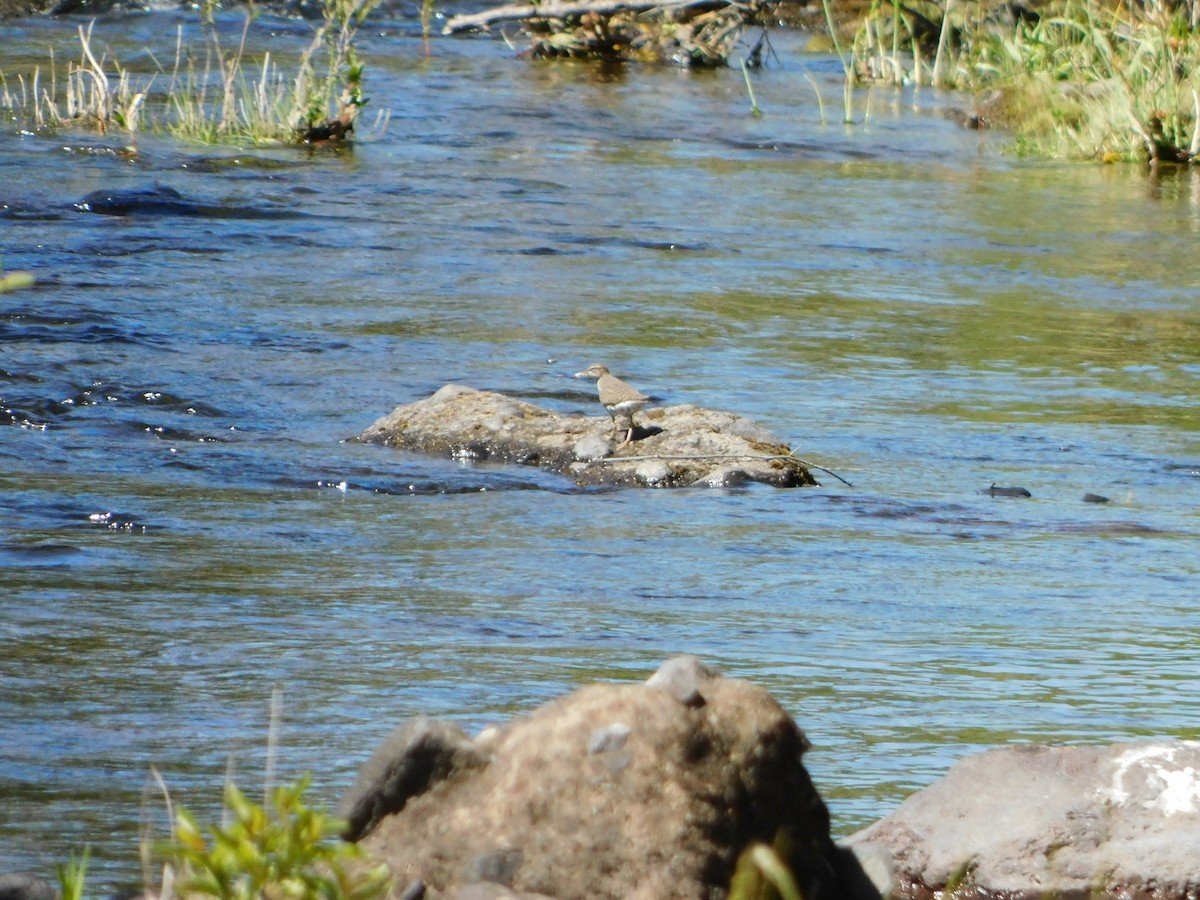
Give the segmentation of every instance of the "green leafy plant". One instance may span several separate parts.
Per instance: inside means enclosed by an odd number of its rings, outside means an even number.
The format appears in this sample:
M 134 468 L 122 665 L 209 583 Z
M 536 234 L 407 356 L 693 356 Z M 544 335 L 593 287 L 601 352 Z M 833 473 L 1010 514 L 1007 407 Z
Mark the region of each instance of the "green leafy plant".
M 171 838 L 159 848 L 164 857 L 162 884 L 155 892 L 150 889 L 149 842 L 143 840 L 148 894 L 164 898 L 208 896 L 225 900 L 379 900 L 387 895 L 392 882 L 386 865 L 372 864 L 359 846 L 339 839 L 346 824 L 306 805 L 303 796 L 309 782 L 307 775 L 295 784 L 274 789 L 263 806 L 250 801 L 233 783 L 226 784 L 224 796 L 226 814 L 224 823 L 204 829 L 186 808 L 176 809 Z M 74 856 L 57 870 L 62 900 L 83 900 L 90 847 L 77 860 Z
M 192 814 L 180 807 L 175 814 L 173 836 L 166 849 L 171 877 L 179 894 L 216 897 L 222 900 L 273 900 L 319 898 L 326 900 L 374 900 L 386 895 L 391 881 L 386 866 L 368 864 L 360 847 L 337 838 L 345 824 L 308 807 L 302 799 L 309 782 L 307 776 L 295 784 L 272 790 L 268 808 L 253 803 L 231 782 L 225 789 L 224 802 L 229 815 L 226 824 L 203 829 Z
M 364 66 L 354 45 L 358 29 L 379 0 L 323 0 L 324 22 L 302 59 L 300 71 L 295 83 L 294 100 L 301 119 L 296 130 L 307 140 L 341 137 L 351 129 L 359 111 L 368 101 L 364 89 Z M 318 62 L 323 55 L 325 65 L 323 74 L 318 74 Z

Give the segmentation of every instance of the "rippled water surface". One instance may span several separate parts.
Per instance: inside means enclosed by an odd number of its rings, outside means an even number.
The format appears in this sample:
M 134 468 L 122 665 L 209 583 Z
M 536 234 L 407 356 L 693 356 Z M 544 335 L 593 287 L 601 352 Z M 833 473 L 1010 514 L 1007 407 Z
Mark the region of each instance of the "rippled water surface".
M 810 766 L 843 835 L 875 819 L 966 754 L 1010 741 L 1101 742 L 1146 735 L 1196 736 L 1200 337 L 1200 180 L 1127 168 L 1035 163 L 1003 153 L 1004 135 L 961 130 L 944 112 L 962 99 L 921 92 L 858 94 L 855 125 L 823 124 L 807 70 L 833 118 L 841 118 L 837 60 L 805 53 L 799 35 L 776 35 L 779 62 L 754 80 L 763 117 L 751 117 L 742 74 L 530 64 L 493 40 L 436 40 L 427 58 L 410 24 L 384 22 L 364 40 L 372 107 L 391 109 L 391 123 L 344 154 L 203 148 L 142 135 L 132 156 L 121 138 L 0 130 L 0 262 L 38 274 L 35 289 L 0 295 L 0 832 L 3 867 L 44 873 L 87 843 L 110 882 L 135 880 L 138 806 L 151 765 L 182 801 L 211 811 L 231 754 L 245 786 L 261 785 L 272 689 L 281 689 L 280 778 L 312 770 L 317 799 L 333 805 L 360 763 L 400 719 L 427 712 L 478 727 L 597 679 L 642 680 L 668 655 L 688 651 L 773 690 L 811 736 Z M 599 359 L 665 404 L 696 403 L 746 413 L 852 483 L 793 490 L 576 492 L 564 479 L 532 469 L 431 460 L 344 441 L 383 414 L 455 380 L 564 410 L 602 413 L 587 385 L 566 376 Z M 95 34 L 125 60 L 173 55 L 175 18 L 160 14 L 98 22 Z M 74 21 L 6 25 L 3 71 L 73 52 Z M 123 217 L 80 212 L 72 205 L 92 190 L 174 188 L 193 209 Z M 307 24 L 266 20 L 255 42 L 285 57 L 307 44 Z M 991 484 L 1028 488 L 1030 499 L 986 496 Z

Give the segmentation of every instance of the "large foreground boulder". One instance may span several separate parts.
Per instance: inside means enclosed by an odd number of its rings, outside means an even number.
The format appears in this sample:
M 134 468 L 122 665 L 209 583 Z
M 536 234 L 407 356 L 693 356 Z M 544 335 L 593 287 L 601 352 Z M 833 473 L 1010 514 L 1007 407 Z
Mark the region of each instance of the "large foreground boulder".
M 49 4 L 40 0 L 0 0 L 0 20 L 31 16 L 43 12 Z
M 580 485 L 681 486 L 726 486 L 751 481 L 786 487 L 817 484 L 807 467 L 793 457 L 785 442 L 749 419 L 727 412 L 709 410 L 689 405 L 648 409 L 638 414 L 633 442 L 619 449 L 610 436 L 612 422 L 608 417 L 566 416 L 501 394 L 450 384 L 425 399 L 396 409 L 360 434 L 355 440 L 380 443 L 409 451 L 464 459 L 493 460 L 539 466 L 569 475 Z
M 0 900 L 57 900 L 58 894 L 49 883 L 37 876 L 21 873 L 0 874 Z
M 376 753 L 342 803 L 341 815 L 350 822 L 349 835 L 390 865 L 400 887 L 410 896 L 470 898 L 543 896 L 565 900 L 697 900 L 725 898 L 738 857 L 750 844 L 778 840 L 807 900 L 854 900 L 878 897 L 849 852 L 837 849 L 830 836 L 828 812 L 801 761 L 809 743 L 785 711 L 763 690 L 745 682 L 724 679 L 689 656 L 668 661 L 646 684 L 593 685 L 472 740 L 454 726 L 422 719 L 403 725 Z
M 891 853 L 899 898 L 933 897 L 1080 900 L 1108 897 L 1130 900 L 1195 900 L 1200 894 L 1200 742 L 1158 740 L 1099 746 L 1013 746 L 991 750 L 960 762 L 940 781 L 907 799 L 894 813 L 849 839 L 851 845 L 883 844 Z

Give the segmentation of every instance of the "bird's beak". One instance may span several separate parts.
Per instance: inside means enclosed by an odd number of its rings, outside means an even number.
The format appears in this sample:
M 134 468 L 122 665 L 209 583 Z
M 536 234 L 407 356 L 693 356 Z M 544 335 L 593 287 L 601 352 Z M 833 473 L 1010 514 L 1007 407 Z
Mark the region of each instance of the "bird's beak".
M 587 377 L 587 371 L 576 372 L 572 377 L 578 379 Z

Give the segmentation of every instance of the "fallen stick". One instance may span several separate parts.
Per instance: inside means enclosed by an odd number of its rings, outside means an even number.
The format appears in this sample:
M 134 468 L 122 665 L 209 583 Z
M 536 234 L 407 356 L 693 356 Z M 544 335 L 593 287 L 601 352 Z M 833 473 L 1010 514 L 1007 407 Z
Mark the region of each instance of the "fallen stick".
M 651 10 L 687 7 L 723 6 L 728 4 L 713 4 L 712 0 L 693 0 L 673 3 L 651 2 L 640 2 L 636 0 L 576 0 L 570 3 L 559 0 L 550 0 L 550 2 L 509 4 L 477 13 L 452 16 L 443 28 L 443 34 L 451 34 L 478 28 L 485 29 L 498 22 L 529 19 L 566 19 L 590 13 L 604 15 L 625 11 L 638 13 Z

